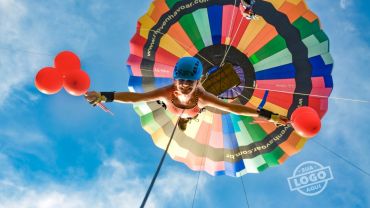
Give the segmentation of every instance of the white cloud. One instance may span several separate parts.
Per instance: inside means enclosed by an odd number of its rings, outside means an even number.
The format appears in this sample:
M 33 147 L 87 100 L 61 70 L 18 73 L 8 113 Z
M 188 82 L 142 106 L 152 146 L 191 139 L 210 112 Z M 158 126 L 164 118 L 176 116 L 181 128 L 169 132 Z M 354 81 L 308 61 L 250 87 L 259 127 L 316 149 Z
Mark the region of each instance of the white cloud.
M 367 69 L 370 64 L 370 48 L 365 36 L 362 33 L 368 30 L 369 25 L 362 25 L 360 26 L 356 19 L 344 19 L 343 21 L 342 14 L 338 8 L 334 10 L 327 10 L 333 2 L 325 1 L 307 1 L 312 5 L 311 8 L 319 15 L 324 31 L 329 35 L 331 53 L 334 59 L 334 68 L 332 74 L 334 82 L 334 87 L 333 96 L 358 99 L 370 100 L 370 87 L 365 79 L 370 75 Z M 343 101 L 334 101 L 337 103 L 348 104 L 348 106 L 357 107 L 358 103 L 354 103 Z M 350 16 L 356 14 L 360 16 L 364 15 L 352 9 L 346 12 Z M 347 6 L 350 1 L 344 1 Z M 352 112 L 346 112 L 349 114 Z M 329 110 L 334 110 L 334 108 Z
M 113 156 L 110 156 L 102 146 L 97 153 L 102 161 L 98 169 L 94 178 L 87 181 L 81 181 L 75 178 L 73 173 L 69 177 L 68 182 L 59 182 L 42 173 L 33 172 L 32 178 L 37 178 L 40 182 L 36 183 L 28 180 L 27 175 L 17 168 L 15 168 L 6 152 L 0 150 L 0 208 L 52 208 L 56 207 L 73 208 L 82 208 L 86 207 L 107 208 L 115 207 L 120 208 L 124 208 L 139 207 L 142 200 L 149 185 L 152 174 L 146 176 L 142 176 L 142 165 L 133 161 L 121 161 L 116 158 L 122 158 L 122 139 L 119 138 L 114 141 L 114 147 Z M 182 169 L 166 166 L 161 171 L 153 188 L 146 207 L 176 207 L 183 206 L 185 202 L 190 204 L 189 199 L 193 197 L 196 182 L 198 174 L 189 171 L 185 174 Z M 48 146 L 43 137 L 39 135 L 35 135 L 23 143 L 43 143 L 46 148 Z M 6 136 L 10 138 L 19 136 L 14 132 L 5 132 L 0 138 Z M 202 190 L 207 180 L 199 180 L 198 191 Z M 47 155 L 41 157 L 46 158 L 50 157 L 50 151 Z
M 0 208 L 11 208 L 56 207 L 62 205 L 67 208 L 78 207 L 137 207 L 149 183 L 149 178 L 144 178 L 137 176 L 138 164 L 123 163 L 113 158 L 105 158 L 97 177 L 93 180 L 80 186 L 81 184 L 69 182 L 65 184 L 52 181 L 46 184 L 30 184 L 24 176 L 9 163 L 8 159 L 0 152 Z M 61 33 L 65 27 L 56 28 L 56 32 L 50 31 L 51 25 L 43 27 L 39 24 L 39 29 L 32 30 L 23 28 L 23 22 L 27 16 L 29 11 L 27 6 L 14 0 L 7 1 L 0 0 L 0 21 L 7 19 L 6 23 L 1 22 L 0 37 L 6 37 L 6 41 L 1 41 L 0 51 L 0 71 L 2 76 L 8 79 L 0 78 L 0 106 L 10 92 L 21 88 L 24 83 L 29 83 L 38 67 L 46 63 L 51 63 L 53 57 L 27 53 L 27 56 L 15 49 L 26 48 L 26 50 L 43 51 L 48 51 L 56 40 L 46 34 L 50 32 L 55 35 Z M 333 73 L 335 86 L 333 95 L 351 98 L 368 99 L 370 94 L 370 86 L 363 80 L 369 76 L 368 72 L 370 50 L 368 44 L 360 38 L 361 33 L 352 20 L 338 21 L 343 19 L 339 6 L 335 4 L 337 10 L 330 9 L 333 3 L 329 1 L 312 1 L 316 5 L 324 26 L 324 30 L 328 32 L 335 61 L 335 67 Z M 330 101 L 329 113 L 325 119 L 325 128 L 321 131 L 320 142 L 332 149 L 337 150 L 341 155 L 354 162 L 361 161 L 360 166 L 365 168 L 370 167 L 367 151 L 369 148 L 367 128 L 359 128 L 370 120 L 365 116 L 369 114 L 368 105 L 337 101 Z M 150 201 L 152 207 L 164 207 L 168 201 L 175 203 L 188 202 L 192 196 L 196 176 L 184 174 L 175 169 L 170 171 L 161 173 Z M 340 184 L 337 192 L 338 198 L 355 197 L 350 191 L 357 191 L 356 185 L 360 184 L 364 185 L 369 184 L 360 174 L 360 177 L 334 182 Z M 89 26 L 76 16 L 72 17 L 73 22 L 65 20 L 71 14 L 67 12 L 67 14 L 56 17 L 49 17 L 58 25 L 74 22 L 85 30 L 90 30 Z M 48 139 L 36 134 L 28 140 L 10 144 L 25 147 L 35 141 L 35 146 Z M 250 200 L 259 205 L 268 205 L 263 190 L 258 197 Z M 79 36 L 73 36 L 73 29 L 66 32 L 71 40 L 70 45 L 83 39 Z M 328 158 L 338 159 L 324 150 L 317 150 L 324 160 Z M 24 137 L 23 132 L 6 132 L 2 133 L 14 137 Z M 357 172 L 339 159 L 329 165 L 340 164 L 347 169 Z M 102 13 L 104 8 L 91 6 L 91 10 Z M 340 6 L 348 9 L 349 1 L 342 0 Z M 24 40 L 29 31 L 34 38 Z M 344 28 L 343 32 L 338 32 L 338 28 Z M 357 198 L 352 200 L 364 204 Z M 178 194 L 178 190 L 183 190 L 183 194 Z M 308 142 L 307 146 L 316 146 Z M 311 206 L 316 200 L 310 200 Z M 271 180 L 271 185 L 277 182 Z M 83 48 L 86 42 L 80 45 Z M 70 25 L 75 29 L 79 27 Z
M 18 126 L 10 128 L 6 127 L 7 128 L 1 127 L 0 130 L 0 153 L 6 154 L 9 156 L 18 157 L 19 154 L 28 154 L 32 155 L 45 162 L 49 164 L 54 162 L 55 158 L 55 155 L 52 149 L 52 142 L 41 132 L 36 129 L 30 125 L 31 126 Z
M 349 5 L 351 4 L 351 0 L 340 0 L 340 6 L 342 9 L 346 9 L 348 6 Z
M 110 207 L 124 208 L 139 207 L 149 182 L 149 178 L 142 178 L 137 175 L 137 166 L 132 163 L 124 163 L 112 158 L 106 159 L 101 166 L 98 172 L 96 179 L 82 184 L 77 183 L 64 183 L 50 182 L 46 184 L 32 184 L 20 176 L 7 160 L 6 156 L 0 154 L 0 163 L 5 169 L 1 172 L 6 173 L 5 177 L 0 177 L 6 179 L 0 179 L 0 208 L 52 208 L 56 207 L 73 208 L 93 207 L 100 208 Z M 147 203 L 147 207 L 167 207 L 184 205 L 181 203 L 188 203 L 193 194 L 196 176 L 182 173 L 177 169 L 170 169 L 172 170 L 161 173 L 157 181 L 150 197 Z M 204 186 L 201 182 L 200 187 Z
M 349 17 L 361 16 L 366 15 L 359 11 L 355 11 L 350 5 L 352 1 L 345 1 L 341 0 L 340 6 L 332 6 L 333 2 L 329 1 L 306 1 L 311 5 L 310 8 L 319 16 L 325 32 L 329 35 L 331 50 L 334 60 L 334 68 L 332 74 L 334 82 L 334 90 L 331 96 L 365 100 L 370 101 L 370 86 L 367 81 L 370 76 L 368 68 L 370 64 L 370 48 L 364 32 L 367 32 L 369 25 L 363 24 L 360 26 L 355 18 L 343 18 L 343 13 L 342 9 L 346 9 L 346 15 Z M 330 99 L 329 104 L 329 110 L 324 120 L 322 129 L 318 137 L 312 139 L 366 171 L 370 174 L 370 160 L 368 156 L 368 150 L 370 147 L 370 142 L 368 138 L 369 117 L 367 116 L 370 112 L 369 103 L 362 103 L 347 101 Z M 334 176 L 334 180 L 329 182 L 327 189 L 323 194 L 329 193 L 330 197 L 325 200 L 320 200 L 320 205 L 325 207 L 337 204 L 344 207 L 368 207 L 369 201 L 369 177 L 364 174 L 347 162 L 339 158 L 311 141 L 309 141 L 303 151 L 303 156 L 308 160 L 312 160 L 312 158 L 317 158 L 318 162 L 331 166 Z M 314 205 L 318 202 L 314 200 L 308 200 L 301 206 L 310 206 Z M 293 200 L 292 203 L 297 204 L 301 204 Z M 296 157 L 303 157 L 301 153 Z M 340 201 L 343 197 L 347 201 Z M 302 201 L 300 197 L 296 199 Z
M 33 78 L 37 65 L 43 60 L 43 56 L 37 53 L 37 51 L 44 51 L 47 43 L 43 35 L 44 32 L 38 31 L 37 27 L 31 30 L 26 24 L 27 22 L 27 16 L 30 12 L 26 5 L 16 0 L 11 0 L 7 1 L 3 0 L 0 3 L 0 19 L 1 23 L 0 34 L 2 40 L 0 46 L 0 69 L 1 73 L 0 82 L 0 106 L 2 106 L 12 90 L 19 89 L 26 83 L 33 82 Z M 25 52 L 31 52 L 31 56 L 25 55 Z
M 334 84 L 333 97 L 340 97 L 364 100 L 370 101 L 370 86 L 367 81 L 367 77 L 370 75 L 367 69 L 370 64 L 370 48 L 362 33 L 369 26 L 359 27 L 355 19 L 347 19 L 343 21 L 338 21 L 342 14 L 339 10 L 327 10 L 331 2 L 311 2 L 315 5 L 312 9 L 318 13 L 324 26 L 324 30 L 328 33 L 331 43 L 331 53 L 334 59 L 334 68 L 332 73 Z M 331 99 L 329 103 L 329 110 L 324 120 L 324 127 L 321 133 L 322 138 L 321 142 L 333 149 L 337 150 L 344 157 L 358 164 L 360 163 L 355 161 L 361 160 L 361 166 L 365 168 L 370 166 L 370 161 L 367 156 L 367 150 L 370 146 L 370 142 L 364 140 L 368 134 L 367 124 L 370 120 L 366 115 L 370 114 L 369 104 Z M 351 9 L 347 11 L 350 16 L 356 12 Z M 348 5 L 351 1 L 345 1 L 344 5 Z M 338 32 L 339 28 L 345 30 Z
M 79 14 L 73 13 L 72 7 L 74 3 L 72 1 L 52 2 L 45 2 L 38 4 L 32 4 L 31 2 L 16 0 L 0 0 L 0 35 L 1 39 L 0 46 L 0 109 L 8 98 L 18 101 L 23 99 L 9 94 L 15 94 L 24 91 L 25 86 L 33 86 L 34 78 L 38 70 L 44 67 L 53 65 L 54 56 L 59 52 L 63 50 L 74 50 L 80 54 L 84 51 L 90 40 L 95 38 L 98 26 L 97 24 L 92 24 Z M 29 92 L 23 92 L 27 98 L 37 102 L 38 95 Z M 92 8 L 94 3 L 91 4 Z

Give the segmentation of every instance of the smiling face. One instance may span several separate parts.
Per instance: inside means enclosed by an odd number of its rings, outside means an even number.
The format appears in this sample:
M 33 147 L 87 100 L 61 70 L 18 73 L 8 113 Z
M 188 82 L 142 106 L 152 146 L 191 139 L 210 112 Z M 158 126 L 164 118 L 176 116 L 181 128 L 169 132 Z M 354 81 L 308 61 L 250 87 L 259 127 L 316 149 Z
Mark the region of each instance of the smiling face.
M 194 92 L 197 86 L 199 81 L 188 80 L 184 80 L 180 79 L 179 80 L 175 80 L 174 84 L 177 92 L 178 92 L 184 95 L 188 95 Z

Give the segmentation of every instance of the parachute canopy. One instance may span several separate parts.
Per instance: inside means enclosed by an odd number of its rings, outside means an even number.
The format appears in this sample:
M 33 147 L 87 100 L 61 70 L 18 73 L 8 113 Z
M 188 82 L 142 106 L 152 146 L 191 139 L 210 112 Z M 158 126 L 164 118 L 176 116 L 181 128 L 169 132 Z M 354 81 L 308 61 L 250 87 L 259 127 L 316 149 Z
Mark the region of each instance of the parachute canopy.
M 257 1 L 253 8 L 258 18 L 250 21 L 244 18 L 239 9 L 240 0 L 189 0 L 185 1 L 173 0 L 154 0 L 146 14 L 139 19 L 136 33 L 130 43 L 130 55 L 128 59 L 129 87 L 131 91 L 144 92 L 171 84 L 173 69 L 179 58 L 186 56 L 193 56 L 201 60 L 204 67 L 203 77 L 208 77 L 203 84 L 207 90 L 228 102 L 236 103 L 257 109 L 262 108 L 289 117 L 295 109 L 301 106 L 309 106 L 316 110 L 322 119 L 328 108 L 328 99 L 333 87 L 331 74 L 333 63 L 329 50 L 329 40 L 321 28 L 317 17 L 307 6 L 303 0 L 279 0 Z M 258 173 L 269 167 L 277 166 L 302 149 L 307 139 L 298 135 L 290 125 L 278 127 L 271 123 L 263 123 L 253 124 L 255 118 L 236 115 L 208 108 L 197 119 L 190 122 L 186 131 L 176 130 L 173 140 L 168 152 L 173 159 L 183 163 L 193 170 L 204 171 L 214 175 L 240 176 L 247 173 Z M 134 104 L 135 110 L 140 117 L 143 128 L 150 134 L 155 145 L 165 149 L 177 120 L 176 116 L 165 110 L 156 102 Z M 226 74 L 231 76 L 235 84 L 226 83 Z M 221 87 L 214 89 L 215 83 L 228 86 L 228 90 Z M 225 72 L 231 69 L 236 73 Z

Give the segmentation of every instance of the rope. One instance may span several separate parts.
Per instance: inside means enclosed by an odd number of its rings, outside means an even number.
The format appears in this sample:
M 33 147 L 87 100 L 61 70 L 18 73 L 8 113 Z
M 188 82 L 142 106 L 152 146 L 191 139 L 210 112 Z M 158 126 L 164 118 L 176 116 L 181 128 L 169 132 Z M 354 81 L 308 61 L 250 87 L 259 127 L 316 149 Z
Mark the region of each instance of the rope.
M 263 88 L 253 87 L 241 86 L 241 87 L 249 89 L 263 90 L 267 91 L 283 93 L 291 94 L 296 95 L 300 95 L 314 97 L 321 98 L 325 98 L 337 100 L 350 101 L 355 102 L 366 103 L 370 103 L 370 101 L 366 100 L 355 99 L 339 97 L 328 96 L 318 95 L 314 95 L 303 93 L 291 92 L 276 90 L 269 89 Z
M 220 67 L 224 64 L 226 58 L 230 50 L 230 49 L 232 46 L 233 41 L 234 41 L 237 34 L 240 28 L 242 21 L 243 23 L 244 18 L 241 18 L 241 19 L 238 26 L 237 30 L 234 35 L 225 54 L 221 62 Z
M 144 198 L 141 204 L 140 208 L 144 208 L 147 200 L 150 194 L 157 177 L 161 169 L 163 163 L 166 156 L 171 143 L 177 126 L 181 117 L 181 115 L 180 115 L 171 134 L 171 136 L 166 148 L 163 154 L 159 164 L 158 165 L 157 169 L 151 181 L 149 188 L 148 188 Z M 182 114 L 184 112 L 183 110 Z
M 369 173 L 353 163 L 347 159 L 345 158 L 333 151 L 328 148 L 320 143 L 314 140 L 312 140 L 313 142 L 327 151 L 344 161 L 348 164 L 350 165 L 367 176 L 370 176 L 370 173 Z
M 336 100 L 349 101 L 363 103 L 369 103 L 370 105 L 370 101 L 366 100 L 355 99 L 339 97 L 327 96 L 318 95 L 314 95 L 302 93 L 291 92 L 275 90 L 261 88 L 253 87 L 249 87 L 243 86 L 241 87 L 251 89 L 264 90 L 274 92 L 285 93 L 295 95 L 300 95 L 313 97 L 322 98 L 326 98 Z M 242 94 L 239 95 L 248 100 L 250 100 L 249 99 Z M 233 90 L 234 89 L 231 89 L 235 92 L 237 92 Z
M 227 36 L 229 38 L 231 31 L 232 27 L 233 27 L 235 22 L 234 19 L 235 15 L 234 17 L 235 10 L 233 7 L 233 12 L 231 16 L 232 17 L 230 23 L 230 25 Z M 236 0 L 234 2 L 234 7 L 236 7 Z M 225 52 L 224 52 L 226 55 L 227 47 L 225 47 L 225 48 Z
M 192 208 L 194 207 L 195 203 L 195 199 L 198 187 L 200 177 L 201 173 L 201 171 L 199 171 L 198 175 L 195 189 L 192 202 Z
M 244 183 L 243 178 L 243 176 L 240 177 L 242 184 L 244 193 L 246 202 L 248 208 L 250 207 L 248 198 Z
M 226 46 L 225 54 L 219 66 L 219 67 L 223 66 L 227 56 L 232 46 L 232 42 L 233 43 L 238 32 L 240 28 L 242 21 L 243 23 L 244 18 L 241 18 L 241 19 L 237 28 L 236 32 L 235 32 L 233 37 L 232 38 L 230 44 L 229 42 L 229 47 Z M 220 87 L 221 90 L 222 81 L 222 77 L 221 77 L 220 78 L 220 83 L 219 81 Z M 220 73 L 220 77 L 221 75 Z
M 193 197 L 192 204 L 192 208 L 193 208 L 195 204 L 195 200 L 197 192 L 199 182 L 202 171 L 203 170 L 200 170 L 198 174 L 197 182 L 196 184 L 195 191 Z M 203 168 L 204 168 L 205 164 L 206 157 L 208 150 L 208 146 L 206 145 L 204 145 L 203 156 L 202 160 L 201 169 Z M 206 143 L 209 143 L 210 138 L 209 135 L 210 137 L 209 133 L 210 135 L 209 131 L 210 132 L 209 130 L 207 134 L 208 142 Z

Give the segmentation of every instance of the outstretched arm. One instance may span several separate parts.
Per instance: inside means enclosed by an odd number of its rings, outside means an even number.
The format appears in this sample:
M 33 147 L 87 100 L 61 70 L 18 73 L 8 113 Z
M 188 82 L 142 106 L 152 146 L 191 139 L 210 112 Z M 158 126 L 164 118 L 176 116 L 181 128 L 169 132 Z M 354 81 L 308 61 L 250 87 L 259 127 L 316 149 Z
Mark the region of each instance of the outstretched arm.
M 283 125 L 287 124 L 288 120 L 286 117 L 277 114 L 273 114 L 272 112 L 265 110 L 258 111 L 256 110 L 243 105 L 224 102 L 213 95 L 209 93 L 205 92 L 204 93 L 202 97 L 203 105 L 213 107 L 221 110 L 239 115 L 254 117 L 262 117 L 267 119 L 276 124 L 281 124 Z
M 204 105 L 207 106 L 216 108 L 221 110 L 239 115 L 255 117 L 258 117 L 258 113 L 257 110 L 247 107 L 243 105 L 237 104 L 228 103 L 221 100 L 215 96 L 209 93 L 207 93 L 205 92 L 202 100 Z
M 163 90 L 161 89 L 157 89 L 155 90 L 143 93 L 125 92 L 118 92 L 114 93 L 114 102 L 125 103 L 147 102 L 153 101 L 160 100 L 164 97 Z
M 112 98 L 109 98 L 111 101 L 121 103 L 129 103 L 144 102 L 148 102 L 158 100 L 162 100 L 165 96 L 165 90 L 164 88 L 161 88 L 151 91 L 143 93 L 127 92 L 116 92 L 113 94 L 107 94 L 112 96 Z M 86 92 L 85 97 L 89 103 L 90 102 L 92 104 L 96 104 L 102 102 L 107 102 L 107 98 L 103 95 L 106 93 L 100 92 L 92 91 L 87 93 Z

